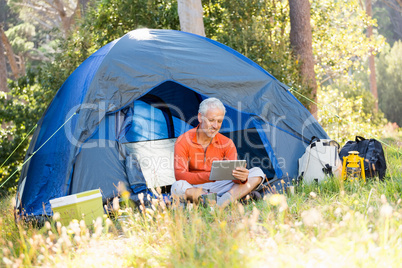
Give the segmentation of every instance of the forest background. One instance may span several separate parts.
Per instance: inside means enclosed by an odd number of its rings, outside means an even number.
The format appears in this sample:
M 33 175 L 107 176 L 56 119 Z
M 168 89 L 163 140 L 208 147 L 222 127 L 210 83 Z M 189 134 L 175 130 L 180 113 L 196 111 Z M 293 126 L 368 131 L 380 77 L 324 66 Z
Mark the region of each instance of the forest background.
M 0 0 L 0 32 L 3 45 L 0 49 L 0 128 L 0 174 L 1 192 L 14 192 L 19 178 L 19 174 L 29 143 L 29 138 L 37 123 L 59 88 L 69 75 L 90 55 L 104 45 L 137 28 L 173 29 L 180 30 L 180 25 L 176 0 L 81 0 L 61 1 Z M 333 0 L 310 1 L 311 7 L 312 46 L 315 64 L 314 68 L 318 87 L 317 93 L 318 119 L 331 138 L 341 143 L 358 135 L 369 137 L 381 137 L 387 134 L 398 132 L 402 122 L 402 8 L 400 0 L 373 0 L 373 17 L 367 16 L 364 2 L 360 0 L 343 1 Z M 202 0 L 206 37 L 216 40 L 240 52 L 263 67 L 280 81 L 290 86 L 293 94 L 308 108 L 311 104 L 308 89 L 303 86 L 300 73 L 300 62 L 295 56 L 290 43 L 290 22 L 288 1 L 272 0 Z M 375 109 L 375 99 L 370 92 L 368 58 L 372 51 L 375 56 L 379 111 Z M 375 27 L 370 39 L 366 33 L 369 26 Z

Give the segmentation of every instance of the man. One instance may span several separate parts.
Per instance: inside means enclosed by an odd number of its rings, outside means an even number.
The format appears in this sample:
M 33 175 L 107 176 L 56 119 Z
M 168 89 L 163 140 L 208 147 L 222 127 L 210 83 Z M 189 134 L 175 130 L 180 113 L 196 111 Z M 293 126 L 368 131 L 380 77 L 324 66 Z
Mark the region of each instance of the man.
M 175 143 L 174 155 L 175 161 L 174 165 L 176 181 L 172 186 L 171 191 L 173 195 L 183 198 L 191 202 L 198 203 L 200 196 L 209 192 L 218 193 L 217 205 L 223 207 L 231 202 L 247 195 L 260 184 L 265 175 L 260 168 L 255 168 L 249 169 L 237 167 L 231 174 L 238 180 L 227 180 L 211 182 L 209 178 L 213 160 L 237 160 L 237 150 L 232 140 L 219 133 L 226 111 L 224 106 L 221 101 L 215 98 L 210 98 L 201 102 L 199 107 L 198 116 L 199 125 L 195 128 L 188 131 L 180 136 Z

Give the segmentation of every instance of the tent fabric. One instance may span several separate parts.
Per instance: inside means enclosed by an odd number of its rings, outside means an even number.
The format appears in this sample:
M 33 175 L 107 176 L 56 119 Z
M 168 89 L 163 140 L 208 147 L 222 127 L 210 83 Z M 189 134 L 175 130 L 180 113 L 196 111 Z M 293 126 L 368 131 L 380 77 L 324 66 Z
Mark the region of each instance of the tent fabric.
M 297 175 L 297 160 L 303 153 L 311 137 L 328 138 L 326 133 L 314 118 L 289 91 L 287 87 L 258 65 L 229 47 L 207 38 L 179 31 L 140 29 L 131 32 L 99 49 L 79 66 L 61 87 L 42 118 L 30 145 L 29 154 L 43 146 L 23 168 L 18 191 L 21 202 L 19 209 L 29 215 L 51 214 L 49 200 L 82 190 L 77 181 L 87 185 L 112 188 L 114 184 L 105 177 L 113 177 L 112 169 L 116 169 L 116 180 L 127 180 L 127 184 L 141 179 L 137 172 L 127 177 L 131 171 L 117 159 L 119 143 L 139 141 L 132 137 L 141 136 L 141 140 L 176 137 L 189 128 L 197 125 L 196 117 L 199 103 L 205 98 L 216 97 L 224 103 L 228 112 L 221 132 L 236 140 L 240 157 L 251 157 L 250 162 L 262 157 L 268 157 L 268 167 L 263 170 L 270 176 L 293 178 Z M 137 130 L 141 120 L 149 121 L 144 114 L 151 111 L 153 106 L 159 114 L 156 121 L 168 124 L 152 134 L 141 128 L 142 134 Z M 99 182 L 84 182 L 85 167 L 99 168 Z M 86 148 L 96 139 L 115 141 L 114 145 L 102 151 L 100 146 L 96 149 Z M 122 123 L 114 120 L 107 127 L 104 121 L 117 115 L 128 122 L 122 130 Z M 53 136 L 56 131 L 73 113 L 77 113 L 64 127 Z M 110 198 L 114 190 L 103 190 L 105 199 Z M 108 167 L 112 166 L 108 176 L 102 176 L 102 171 Z M 143 113 L 142 119 L 137 114 Z M 100 164 L 109 161 L 108 165 Z M 251 146 L 253 140 L 257 143 Z

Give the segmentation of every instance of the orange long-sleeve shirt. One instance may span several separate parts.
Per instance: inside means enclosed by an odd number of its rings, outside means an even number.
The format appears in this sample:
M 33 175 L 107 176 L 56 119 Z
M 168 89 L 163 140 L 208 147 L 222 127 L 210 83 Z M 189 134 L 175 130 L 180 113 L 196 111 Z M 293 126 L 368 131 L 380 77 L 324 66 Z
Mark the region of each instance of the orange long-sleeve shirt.
M 185 180 L 191 184 L 201 184 L 209 182 L 209 177 L 213 160 L 237 160 L 237 150 L 232 140 L 219 133 L 213 138 L 209 146 L 204 150 L 202 146 L 197 141 L 196 132 L 198 127 L 188 131 L 180 136 L 176 141 L 174 151 L 174 162 L 175 176 L 176 180 Z M 241 180 L 234 180 L 235 183 L 241 183 Z

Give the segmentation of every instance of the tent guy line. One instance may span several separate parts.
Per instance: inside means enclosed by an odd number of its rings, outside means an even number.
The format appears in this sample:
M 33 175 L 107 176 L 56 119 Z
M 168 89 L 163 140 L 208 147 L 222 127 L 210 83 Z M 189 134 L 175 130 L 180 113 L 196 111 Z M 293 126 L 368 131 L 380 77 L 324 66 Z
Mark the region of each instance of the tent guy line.
M 15 152 L 22 144 L 28 137 L 35 128 L 36 130 L 37 124 L 35 124 L 33 128 L 28 132 L 30 133 L 27 133 L 23 139 L 17 146 L 13 151 L 2 164 L 0 167 L 0 170 L 4 165 Z
M 59 130 L 63 128 L 66 123 L 71 120 L 72 117 L 77 114 L 76 112 L 70 116 L 52 135 L 35 151 L 18 167 L 17 168 L 0 186 L 1 189 L 5 183 L 15 175 L 17 171 L 23 167 L 41 148 L 56 134 Z M 37 127 L 37 125 L 35 125 L 35 127 L 30 131 L 31 133 L 33 129 Z M 20 146 L 22 142 L 21 142 L 15 150 Z M 28 134 L 27 137 L 29 134 L 28 132 Z

